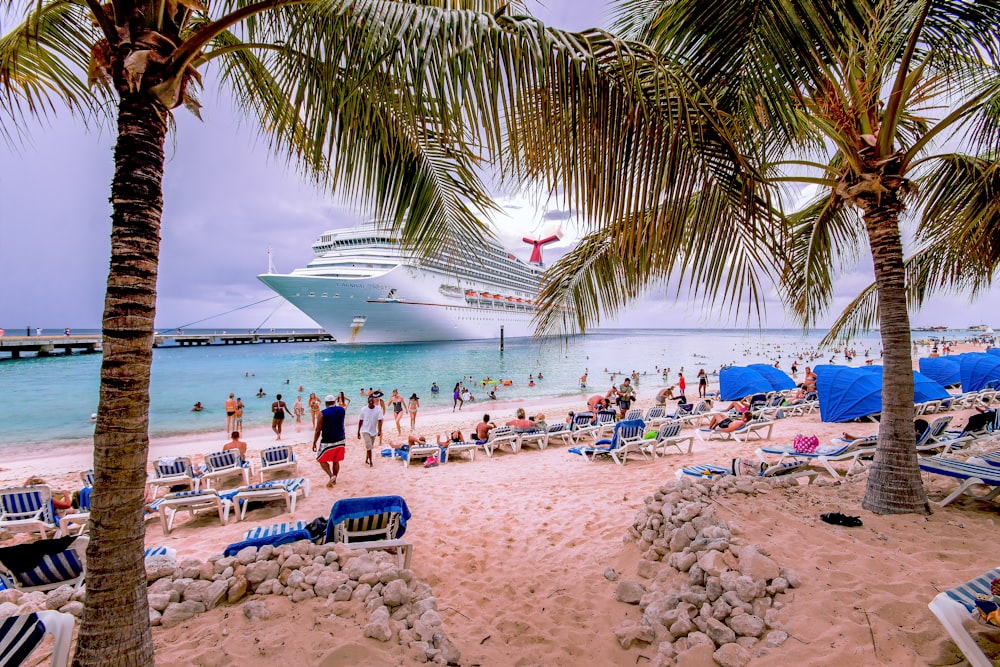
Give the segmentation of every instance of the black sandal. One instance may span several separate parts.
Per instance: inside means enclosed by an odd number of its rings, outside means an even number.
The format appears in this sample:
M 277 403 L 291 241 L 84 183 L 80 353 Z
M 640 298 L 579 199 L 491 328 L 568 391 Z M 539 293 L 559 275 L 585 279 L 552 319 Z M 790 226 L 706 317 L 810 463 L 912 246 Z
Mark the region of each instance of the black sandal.
M 821 520 L 832 525 L 838 525 L 848 527 L 859 527 L 864 525 L 860 517 L 846 515 L 839 512 L 834 512 L 832 513 L 825 513 L 820 515 Z

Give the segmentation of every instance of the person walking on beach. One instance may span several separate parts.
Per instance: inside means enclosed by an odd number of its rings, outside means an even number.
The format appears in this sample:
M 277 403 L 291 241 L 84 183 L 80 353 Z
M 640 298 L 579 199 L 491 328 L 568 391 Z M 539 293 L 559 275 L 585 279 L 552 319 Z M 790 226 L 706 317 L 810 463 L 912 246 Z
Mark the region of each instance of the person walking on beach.
M 240 397 L 236 398 L 236 407 L 234 415 L 234 430 L 242 435 L 243 425 L 243 415 L 245 406 Z
M 618 405 L 621 419 L 627 413 L 632 403 L 636 398 L 636 393 L 634 388 L 631 384 L 630 378 L 626 378 L 618 390 Z
M 456 382 L 453 392 L 453 413 L 457 407 L 460 411 L 464 401 L 461 395 L 462 388 L 461 386 L 461 382 Z
M 397 435 L 401 435 L 402 431 L 401 424 L 402 415 L 406 409 L 403 399 L 398 392 L 398 388 L 394 388 L 388 402 L 389 406 L 393 413 L 395 424 L 397 428 Z
M 346 412 L 344 408 L 336 404 L 336 399 L 332 394 L 325 397 L 325 408 L 318 416 L 314 432 L 312 448 L 317 454 L 317 461 L 328 476 L 327 487 L 333 487 L 336 483 L 340 468 L 340 463 L 345 457 L 346 443 L 345 422 Z M 321 443 L 319 449 L 317 443 Z
M 680 396 L 686 396 L 686 381 L 683 375 L 683 371 L 678 374 L 678 380 L 677 384 Z
M 414 392 L 409 399 L 407 407 L 410 417 L 410 430 L 413 431 L 415 427 L 417 412 L 420 406 L 419 398 Z
M 282 399 L 282 395 L 277 393 L 276 399 L 272 404 L 272 430 L 276 435 L 276 440 L 281 440 L 282 428 L 283 421 L 287 412 L 289 412 L 287 405 Z
M 314 392 L 311 392 L 308 400 L 308 405 L 310 410 L 312 427 L 315 429 L 321 408 L 321 402 Z
M 225 403 L 225 410 L 227 418 L 226 427 L 226 432 L 231 432 L 235 430 L 235 422 L 236 402 L 234 398 L 234 394 L 230 393 L 228 398 Z
M 304 414 L 304 408 L 302 402 L 302 397 L 298 396 L 294 405 L 293 406 L 293 414 L 295 415 L 296 423 L 300 425 L 302 417 Z
M 373 468 L 372 454 L 375 438 L 381 439 L 384 413 L 380 406 L 376 402 L 374 394 L 368 397 L 367 407 L 361 410 L 358 426 L 357 438 L 363 440 L 366 451 L 366 456 L 365 463 Z
M 705 398 L 707 395 L 707 374 L 704 368 L 700 368 L 697 375 L 698 383 L 698 390 L 700 398 Z

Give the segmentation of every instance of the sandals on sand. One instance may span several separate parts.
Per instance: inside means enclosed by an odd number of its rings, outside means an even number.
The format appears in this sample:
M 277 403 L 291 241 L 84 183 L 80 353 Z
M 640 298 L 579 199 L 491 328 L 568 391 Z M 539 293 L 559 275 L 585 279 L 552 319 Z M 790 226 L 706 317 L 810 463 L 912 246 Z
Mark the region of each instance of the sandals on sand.
M 825 522 L 834 525 L 838 525 L 848 527 L 859 527 L 864 525 L 860 517 L 846 515 L 839 512 L 834 512 L 832 513 L 825 513 L 820 515 L 820 519 Z

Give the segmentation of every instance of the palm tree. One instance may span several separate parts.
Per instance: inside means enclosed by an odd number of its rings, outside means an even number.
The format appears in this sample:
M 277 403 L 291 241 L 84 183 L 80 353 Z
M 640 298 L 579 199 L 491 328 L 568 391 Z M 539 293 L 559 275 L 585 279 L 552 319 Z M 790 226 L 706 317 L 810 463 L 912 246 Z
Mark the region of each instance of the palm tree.
M 659 63 L 656 54 L 594 30 L 575 35 L 548 29 L 530 17 L 505 15 L 506 5 L 487 0 L 419 4 L 379 0 L 260 0 L 225 2 L 208 9 L 200 0 L 22 1 L 16 5 L 24 20 L 0 39 L 0 127 L 8 140 L 17 141 L 25 130 L 23 120 L 52 112 L 59 103 L 89 122 L 111 115 L 117 124 L 112 200 L 112 250 L 103 320 L 104 349 L 94 451 L 95 474 L 86 600 L 75 665 L 152 664 L 152 651 L 142 554 L 149 387 L 162 203 L 163 147 L 174 109 L 182 105 L 196 113 L 203 73 L 212 73 L 267 140 L 272 151 L 319 185 L 347 194 L 357 205 L 391 221 L 404 242 L 429 255 L 449 244 L 476 242 L 489 233 L 480 219 L 493 205 L 476 169 L 481 162 L 494 161 L 514 183 L 538 177 L 568 184 L 571 197 L 600 219 L 619 219 L 643 183 L 643 178 L 609 179 L 580 156 L 619 155 L 635 173 L 660 174 L 679 160 L 692 161 L 734 183 L 743 167 L 724 129 L 704 120 L 708 100 L 688 93 L 683 70 Z M 671 160 L 663 163 L 661 150 L 633 156 L 628 149 L 638 136 L 650 148 L 677 143 Z M 552 143 L 548 127 L 571 116 L 580 126 Z M 656 70 L 665 75 L 656 88 L 637 87 L 635 72 Z M 675 142 L 675 122 L 685 123 L 684 141 Z M 743 194 L 738 189 L 724 195 L 736 207 Z
M 995 238 L 988 224 L 996 219 L 996 199 L 988 188 L 996 180 L 1000 45 L 995 38 L 1000 21 L 1000 3 L 929 0 L 854 0 L 782 2 L 771 0 L 626 0 L 620 3 L 617 26 L 625 37 L 642 41 L 671 61 L 686 63 L 697 85 L 714 103 L 719 121 L 738 142 L 761 185 L 776 203 L 789 185 L 812 185 L 821 194 L 806 207 L 786 215 L 778 206 L 771 217 L 718 205 L 718 183 L 692 189 L 687 184 L 700 175 L 683 169 L 672 182 L 654 182 L 648 204 L 635 208 L 631 218 L 598 229 L 553 269 L 543 298 L 550 307 L 541 322 L 542 328 L 583 327 L 665 279 L 683 275 L 691 293 L 757 305 L 761 290 L 776 278 L 792 311 L 808 326 L 830 307 L 836 266 L 851 263 L 865 246 L 870 250 L 875 278 L 874 289 L 857 303 L 861 310 L 842 319 L 843 333 L 877 321 L 884 346 L 883 407 L 877 452 L 862 506 L 878 514 L 929 511 L 914 448 L 912 366 L 907 295 L 911 290 L 916 305 L 931 287 L 983 288 L 997 265 L 996 245 L 974 248 L 948 245 L 960 239 Z M 920 220 L 918 238 L 925 244 L 906 278 L 900 222 Z M 958 135 L 971 155 L 933 151 Z M 576 305 L 576 321 L 565 322 L 566 307 Z

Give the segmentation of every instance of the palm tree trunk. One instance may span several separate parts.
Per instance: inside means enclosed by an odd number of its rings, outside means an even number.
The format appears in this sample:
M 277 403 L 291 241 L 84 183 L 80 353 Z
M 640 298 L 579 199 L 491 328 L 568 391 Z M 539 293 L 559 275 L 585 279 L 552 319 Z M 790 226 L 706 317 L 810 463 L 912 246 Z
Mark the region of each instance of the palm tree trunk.
M 874 263 L 874 273 L 879 296 L 879 315 L 883 352 L 882 413 L 874 463 L 871 469 L 862 507 L 877 514 L 894 514 L 930 511 L 922 483 L 915 446 L 914 419 L 914 386 L 910 345 L 910 323 L 907 309 L 905 275 L 898 219 L 902 207 L 894 193 L 882 193 L 879 203 L 866 211 L 865 220 Z
M 148 444 L 148 406 L 162 204 L 163 148 L 167 124 L 167 110 L 143 94 L 124 94 L 119 105 L 115 171 L 112 187 L 112 248 L 103 322 L 103 355 L 98 416 L 94 439 L 95 478 L 91 512 L 91 540 L 87 551 L 88 565 L 85 607 L 74 665 L 153 665 L 153 647 L 149 621 L 143 553 L 144 545 L 143 515 Z

